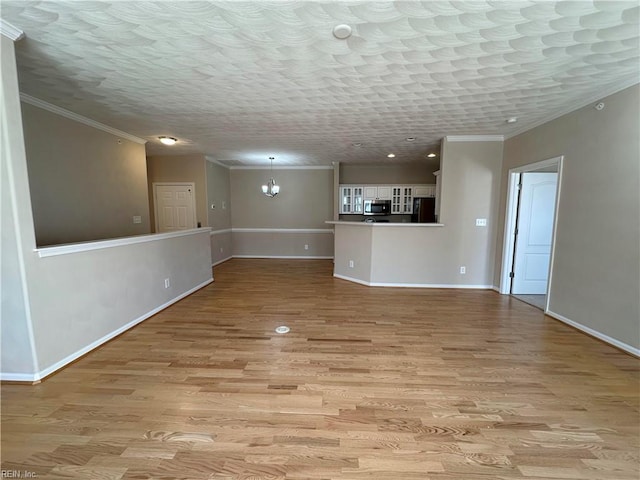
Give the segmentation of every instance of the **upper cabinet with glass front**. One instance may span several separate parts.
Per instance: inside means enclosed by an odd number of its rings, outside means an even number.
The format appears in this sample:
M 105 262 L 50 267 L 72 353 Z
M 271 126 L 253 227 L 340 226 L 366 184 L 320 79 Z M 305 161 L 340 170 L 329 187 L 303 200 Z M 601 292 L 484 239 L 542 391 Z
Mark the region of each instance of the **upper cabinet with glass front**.
M 344 185 L 340 187 L 340 214 L 363 214 L 363 186 Z

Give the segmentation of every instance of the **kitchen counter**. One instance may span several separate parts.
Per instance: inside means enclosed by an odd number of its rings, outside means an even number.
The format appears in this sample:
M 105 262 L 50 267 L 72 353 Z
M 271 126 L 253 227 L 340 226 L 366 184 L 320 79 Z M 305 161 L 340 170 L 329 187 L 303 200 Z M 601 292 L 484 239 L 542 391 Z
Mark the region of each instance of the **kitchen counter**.
M 491 288 L 478 282 L 476 263 L 469 259 L 461 258 L 456 238 L 451 238 L 452 228 L 442 223 L 368 223 L 360 221 L 350 221 L 339 220 L 325 222 L 334 226 L 334 277 L 369 286 L 392 287 L 469 288 Z M 459 265 L 466 265 L 467 270 L 466 275 L 460 275 Z
M 441 223 L 421 223 L 399 222 L 375 222 L 353 221 L 326 221 L 325 223 L 329 224 L 340 225 L 358 226 L 375 227 L 442 227 L 445 225 Z

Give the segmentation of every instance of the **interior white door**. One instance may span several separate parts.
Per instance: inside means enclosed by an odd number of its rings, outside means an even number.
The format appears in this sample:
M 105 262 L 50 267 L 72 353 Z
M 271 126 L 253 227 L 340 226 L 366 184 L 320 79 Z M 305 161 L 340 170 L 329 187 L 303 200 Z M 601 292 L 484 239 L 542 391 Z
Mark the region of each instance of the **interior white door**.
M 195 215 L 195 203 L 194 188 L 193 184 L 166 184 L 160 185 L 156 184 L 154 188 L 156 223 L 156 232 L 159 233 L 195 228 L 196 224 Z
M 524 172 L 522 176 L 517 231 L 514 256 L 512 288 L 511 293 L 516 294 L 546 294 L 552 242 L 556 193 L 557 187 L 557 173 L 546 173 Z

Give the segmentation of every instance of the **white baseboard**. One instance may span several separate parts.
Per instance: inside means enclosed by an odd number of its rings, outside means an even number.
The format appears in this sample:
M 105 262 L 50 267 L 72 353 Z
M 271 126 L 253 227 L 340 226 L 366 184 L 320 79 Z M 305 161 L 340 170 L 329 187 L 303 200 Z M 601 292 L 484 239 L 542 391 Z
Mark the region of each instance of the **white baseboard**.
M 594 337 L 620 349 L 637 357 L 640 357 L 640 349 L 634 347 L 588 327 L 554 312 L 547 310 L 545 314 L 555 319 L 573 327 Z
M 368 282 L 363 280 L 334 273 L 334 277 L 372 287 L 384 287 L 407 288 L 423 288 L 446 289 L 492 289 L 492 285 L 480 285 L 458 284 L 428 284 L 406 283 L 371 282 Z
M 36 379 L 36 375 L 32 374 L 8 373 L 0 373 L 0 381 L 12 382 L 16 382 L 35 383 L 40 381 Z
M 334 273 L 333 277 L 359 284 L 367 286 L 371 286 L 369 282 L 355 278 L 342 275 Z
M 124 325 L 77 351 L 39 372 L 31 374 L 0 373 L 0 380 L 4 381 L 37 382 L 58 370 L 115 337 L 175 303 L 207 285 L 213 282 L 213 277 L 191 289 Z
M 294 256 L 262 255 L 233 255 L 233 258 L 243 258 L 266 259 L 333 259 L 333 256 Z
M 212 267 L 216 267 L 215 266 L 225 262 L 233 258 L 232 256 L 228 256 L 228 257 L 222 259 L 212 264 Z
M 497 292 L 497 293 L 501 293 L 500 288 L 494 285 L 490 288 L 493 290 Z

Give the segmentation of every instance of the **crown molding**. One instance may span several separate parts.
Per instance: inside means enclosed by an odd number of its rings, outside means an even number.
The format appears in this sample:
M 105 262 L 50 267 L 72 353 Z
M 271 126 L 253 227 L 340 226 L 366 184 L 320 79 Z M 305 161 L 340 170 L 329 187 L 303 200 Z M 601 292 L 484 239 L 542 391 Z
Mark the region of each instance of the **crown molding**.
M 552 121 L 560 117 L 585 107 L 594 102 L 598 101 L 632 86 L 639 84 L 640 78 L 636 77 L 619 82 L 614 83 L 607 88 L 587 97 L 581 97 L 579 101 L 574 102 L 568 106 L 538 121 L 525 125 L 521 128 L 504 136 L 506 140 L 533 129 L 539 126 Z
M 504 136 L 502 135 L 450 135 L 443 137 L 449 142 L 485 142 L 504 141 Z
M 2 19 L 0 17 L 0 34 L 10 39 L 15 42 L 20 40 L 26 36 L 23 31 Z
M 272 166 L 274 167 L 266 166 L 233 166 L 227 167 L 231 170 L 288 170 L 334 170 L 334 166 L 284 166 Z
M 26 103 L 43 109 L 78 122 L 134 142 L 140 144 L 146 144 L 147 140 L 135 136 L 109 126 L 103 124 L 49 103 L 45 101 L 36 98 L 24 93 L 20 93 L 20 100 Z

